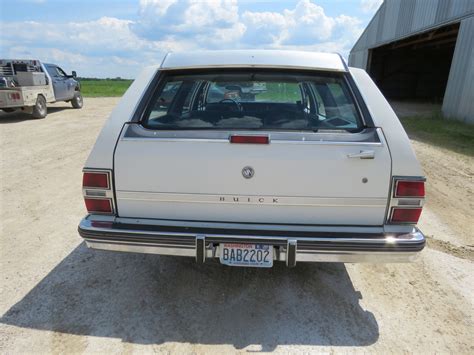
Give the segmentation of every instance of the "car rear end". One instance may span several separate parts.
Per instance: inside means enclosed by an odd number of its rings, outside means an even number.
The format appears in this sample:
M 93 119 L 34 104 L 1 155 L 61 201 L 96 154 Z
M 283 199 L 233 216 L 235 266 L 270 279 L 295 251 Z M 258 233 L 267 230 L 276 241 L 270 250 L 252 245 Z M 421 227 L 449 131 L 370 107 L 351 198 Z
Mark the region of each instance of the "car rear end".
M 423 206 L 424 180 L 414 164 L 413 174 L 396 176 L 393 155 L 383 126 L 378 125 L 358 85 L 342 60 L 337 57 L 337 65 L 321 68 L 264 65 L 190 66 L 165 65 L 142 82 L 143 92 L 134 87 L 136 103 L 124 123 L 109 123 L 102 133 L 84 171 L 83 192 L 89 215 L 80 223 L 79 232 L 91 248 L 195 257 L 198 262 L 215 257 L 226 265 L 268 267 L 277 259 L 293 267 L 298 261 L 383 262 L 411 261 L 424 246 L 424 237 L 415 227 Z M 98 156 L 104 143 L 113 144 L 112 161 L 101 166 Z M 249 87 L 262 89 L 247 93 Z

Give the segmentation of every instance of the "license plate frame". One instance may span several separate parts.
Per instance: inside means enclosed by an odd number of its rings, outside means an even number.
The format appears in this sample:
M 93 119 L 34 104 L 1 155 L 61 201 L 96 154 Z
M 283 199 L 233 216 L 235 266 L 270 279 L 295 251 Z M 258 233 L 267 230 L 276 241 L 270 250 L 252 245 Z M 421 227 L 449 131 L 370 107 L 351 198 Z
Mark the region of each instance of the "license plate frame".
M 272 245 L 257 243 L 223 243 L 219 245 L 220 256 L 219 254 L 220 263 L 227 266 L 250 267 L 267 268 L 271 268 L 273 265 L 274 248 Z

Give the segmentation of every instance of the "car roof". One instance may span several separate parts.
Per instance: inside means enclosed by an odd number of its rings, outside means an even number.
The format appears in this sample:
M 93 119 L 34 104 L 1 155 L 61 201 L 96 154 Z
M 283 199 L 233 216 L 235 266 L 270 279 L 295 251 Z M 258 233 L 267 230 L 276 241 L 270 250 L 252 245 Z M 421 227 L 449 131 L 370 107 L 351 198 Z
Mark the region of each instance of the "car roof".
M 253 67 L 266 68 L 282 68 L 305 69 L 346 72 L 348 69 L 347 65 L 339 54 L 303 51 L 273 50 L 218 50 L 216 51 L 194 51 L 174 53 L 168 53 L 165 57 L 160 67 L 161 70 L 222 67 L 223 68 Z

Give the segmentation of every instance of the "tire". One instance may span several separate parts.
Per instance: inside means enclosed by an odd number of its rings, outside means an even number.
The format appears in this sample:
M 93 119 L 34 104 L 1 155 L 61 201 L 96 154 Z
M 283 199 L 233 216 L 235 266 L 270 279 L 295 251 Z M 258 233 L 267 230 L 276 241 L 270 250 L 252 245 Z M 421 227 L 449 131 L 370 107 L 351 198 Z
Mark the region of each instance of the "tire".
M 71 104 L 73 108 L 79 109 L 83 107 L 83 99 L 81 94 L 78 90 L 77 93 L 76 91 L 72 100 L 71 99 Z
M 1 109 L 6 113 L 11 113 L 15 111 L 15 109 L 13 108 L 3 108 L 5 109 Z
M 47 107 L 46 100 L 43 95 L 38 95 L 36 103 L 34 107 L 33 108 L 32 117 L 36 119 L 40 119 L 46 117 L 47 113 Z

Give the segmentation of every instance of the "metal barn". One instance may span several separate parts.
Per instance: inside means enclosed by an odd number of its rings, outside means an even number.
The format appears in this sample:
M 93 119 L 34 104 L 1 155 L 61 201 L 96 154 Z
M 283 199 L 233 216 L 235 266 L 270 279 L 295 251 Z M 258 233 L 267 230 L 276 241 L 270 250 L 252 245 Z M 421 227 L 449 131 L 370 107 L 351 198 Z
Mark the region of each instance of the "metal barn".
M 442 102 L 443 115 L 474 124 L 474 0 L 385 0 L 376 13 L 350 52 L 349 65 L 365 69 L 371 76 L 388 99 Z

